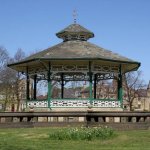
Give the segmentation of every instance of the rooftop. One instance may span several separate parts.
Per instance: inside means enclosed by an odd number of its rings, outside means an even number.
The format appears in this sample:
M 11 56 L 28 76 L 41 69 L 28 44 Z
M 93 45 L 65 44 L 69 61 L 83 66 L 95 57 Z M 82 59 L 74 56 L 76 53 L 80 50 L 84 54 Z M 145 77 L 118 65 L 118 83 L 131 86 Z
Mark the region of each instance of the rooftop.
M 120 55 L 109 50 L 107 50 L 103 48 L 89 42 L 87 42 L 88 39 L 94 37 L 94 33 L 93 33 L 87 29 L 78 24 L 72 24 L 67 27 L 56 34 L 58 37 L 63 39 L 63 42 L 54 46 L 32 55 L 19 62 L 8 65 L 9 66 L 17 70 L 18 69 L 18 65 L 22 64 L 22 65 L 26 63 L 26 66 L 28 66 L 30 62 L 38 60 L 49 60 L 47 61 L 56 60 L 88 60 L 86 61 L 93 60 L 98 60 L 110 62 L 122 63 L 126 65 L 124 67 L 126 71 L 125 72 L 135 69 L 136 70 L 140 65 L 140 63 L 131 59 L 128 58 Z
M 100 47 L 96 46 L 96 45 L 86 41 L 74 40 L 75 41 L 71 41 L 63 42 L 59 44 L 49 48 L 45 50 L 30 56 L 24 60 L 29 60 L 35 58 L 52 59 L 87 59 L 97 59 L 110 60 L 123 61 L 130 62 L 134 62 L 133 60 L 129 59 L 118 54 Z
M 56 32 L 56 36 L 59 38 L 61 38 L 65 41 L 72 40 L 88 40 L 90 38 L 94 37 L 94 33 L 90 31 L 82 26 L 78 24 L 72 24 L 70 25 L 64 29 L 57 33 Z

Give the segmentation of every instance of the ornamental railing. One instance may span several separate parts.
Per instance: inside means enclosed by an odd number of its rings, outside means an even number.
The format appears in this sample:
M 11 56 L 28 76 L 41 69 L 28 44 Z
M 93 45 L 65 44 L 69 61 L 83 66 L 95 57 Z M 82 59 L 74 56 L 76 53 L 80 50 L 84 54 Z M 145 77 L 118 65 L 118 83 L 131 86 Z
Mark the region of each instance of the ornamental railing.
M 120 108 L 121 106 L 121 105 L 120 101 L 116 100 L 113 100 L 109 99 L 111 100 L 105 99 L 107 100 L 102 99 L 104 100 L 99 100 L 95 99 L 91 100 L 81 99 L 83 100 L 75 99 L 77 100 L 73 99 L 52 99 L 49 101 L 45 100 L 41 100 L 37 101 L 36 100 L 32 101 L 32 100 L 27 101 L 27 107 L 39 107 L 43 108 L 48 107 L 48 103 L 50 103 L 50 107 L 56 107 L 54 108 L 65 107 L 89 107 L 89 106 L 93 107 L 97 108 L 95 107 L 102 108 Z

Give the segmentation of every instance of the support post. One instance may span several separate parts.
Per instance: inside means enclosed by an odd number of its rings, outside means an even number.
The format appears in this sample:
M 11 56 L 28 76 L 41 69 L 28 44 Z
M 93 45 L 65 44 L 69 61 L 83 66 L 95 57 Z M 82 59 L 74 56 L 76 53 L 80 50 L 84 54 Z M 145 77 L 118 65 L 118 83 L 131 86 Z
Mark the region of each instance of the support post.
M 90 95 L 89 100 L 90 98 L 90 104 L 92 104 L 92 98 L 93 100 L 92 93 L 92 77 L 91 66 L 91 62 L 89 62 L 89 86 L 90 90 L 89 88 Z
M 119 68 L 118 81 L 118 100 L 120 101 L 121 105 L 121 107 L 123 102 L 122 93 L 122 68 L 120 64 Z
M 62 72 L 61 77 L 61 99 L 65 98 L 64 97 L 64 74 Z
M 97 74 L 95 74 L 94 77 L 94 99 L 96 99 L 96 92 L 97 80 Z
M 51 78 L 50 80 L 51 72 L 51 66 L 49 61 L 49 63 L 48 76 L 48 108 L 50 108 L 51 94 Z
M 36 83 L 37 79 L 37 75 L 34 75 L 34 97 L 33 97 L 35 101 L 36 97 L 36 93 L 37 87 L 37 81 Z
M 26 99 L 29 100 L 30 99 L 29 94 L 29 83 L 30 85 L 29 80 L 28 67 L 27 68 L 26 67 L 27 71 L 26 70 L 27 74 L 26 78 L 27 76 L 26 81 Z

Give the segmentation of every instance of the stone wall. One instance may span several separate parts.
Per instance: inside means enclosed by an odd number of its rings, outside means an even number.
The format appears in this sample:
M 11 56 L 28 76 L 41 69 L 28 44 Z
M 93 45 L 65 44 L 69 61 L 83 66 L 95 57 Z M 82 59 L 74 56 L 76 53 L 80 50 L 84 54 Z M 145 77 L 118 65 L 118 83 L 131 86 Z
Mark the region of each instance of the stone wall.
M 109 126 L 115 129 L 120 130 L 141 129 L 150 129 L 150 112 L 124 112 L 120 111 L 116 112 L 96 112 L 92 111 L 88 110 L 90 111 L 78 112 L 53 112 L 55 111 L 47 112 L 27 112 L 21 113 L 23 112 L 17 113 L 10 113 L 8 112 L 0 113 L 0 128 L 29 127 L 33 127 L 52 126 L 57 127 L 64 126 L 68 127 L 69 126 L 84 126 L 88 127 L 93 126 Z

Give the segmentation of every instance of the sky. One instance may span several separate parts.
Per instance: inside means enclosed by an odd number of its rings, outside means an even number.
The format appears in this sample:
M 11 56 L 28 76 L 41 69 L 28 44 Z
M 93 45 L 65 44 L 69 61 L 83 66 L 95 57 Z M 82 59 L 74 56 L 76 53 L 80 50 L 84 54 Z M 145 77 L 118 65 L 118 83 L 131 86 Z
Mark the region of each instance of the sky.
M 150 21 L 150 0 L 0 0 L 0 46 L 5 47 L 8 51 L 11 57 L 14 56 L 18 48 L 21 48 L 28 55 L 29 55 L 37 51 L 42 50 L 62 42 L 62 40 L 57 38 L 55 34 L 69 25 L 73 23 L 73 10 L 77 10 L 77 23 L 94 32 L 95 36 L 92 40 L 89 41 L 99 46 L 112 51 L 139 62 L 141 62 L 141 66 L 139 70 L 143 71 L 142 72 L 142 78 L 147 84 L 150 79 Z

